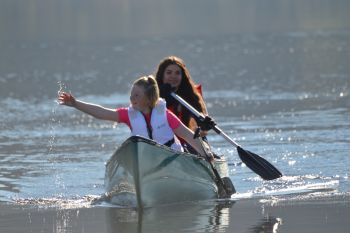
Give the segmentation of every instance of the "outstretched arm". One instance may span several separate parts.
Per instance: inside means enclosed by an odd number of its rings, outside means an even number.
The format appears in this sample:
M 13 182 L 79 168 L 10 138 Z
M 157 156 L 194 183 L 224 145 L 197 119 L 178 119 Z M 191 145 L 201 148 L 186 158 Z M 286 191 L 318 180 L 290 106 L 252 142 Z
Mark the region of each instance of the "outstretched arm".
M 73 107 L 98 119 L 107 120 L 119 122 L 119 116 L 118 112 L 114 109 L 106 108 L 102 106 L 89 103 L 78 100 L 72 95 L 68 93 L 64 92 L 60 92 L 58 97 L 58 101 L 60 105 L 66 105 L 72 107 Z

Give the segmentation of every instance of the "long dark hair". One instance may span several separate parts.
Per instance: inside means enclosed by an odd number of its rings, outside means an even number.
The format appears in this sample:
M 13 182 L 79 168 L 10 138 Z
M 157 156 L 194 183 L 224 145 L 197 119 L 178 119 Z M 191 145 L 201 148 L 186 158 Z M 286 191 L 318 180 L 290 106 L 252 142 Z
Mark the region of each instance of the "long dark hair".
M 159 64 L 155 75 L 157 82 L 159 86 L 163 84 L 164 73 L 166 68 L 170 65 L 177 65 L 181 69 L 182 77 L 181 82 L 176 92 L 176 93 L 192 106 L 198 111 L 202 113 L 207 114 L 205 104 L 203 99 L 201 95 L 198 91 L 194 82 L 184 62 L 181 58 L 174 56 L 170 56 L 163 59 Z M 182 122 L 187 126 L 193 129 L 193 125 L 191 125 L 190 121 L 192 113 L 182 106 Z M 173 107 L 175 115 L 179 116 L 179 112 L 177 110 L 178 103 L 174 102 L 176 103 L 171 103 L 167 104 L 167 107 Z

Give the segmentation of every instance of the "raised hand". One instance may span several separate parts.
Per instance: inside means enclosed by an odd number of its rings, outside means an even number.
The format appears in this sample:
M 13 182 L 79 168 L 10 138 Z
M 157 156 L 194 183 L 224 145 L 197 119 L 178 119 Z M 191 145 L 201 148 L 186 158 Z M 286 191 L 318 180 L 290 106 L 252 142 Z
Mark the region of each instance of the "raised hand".
M 74 107 L 76 103 L 76 99 L 75 98 L 72 94 L 64 92 L 60 92 L 58 96 L 58 103 L 61 105 L 65 105 L 69 106 Z

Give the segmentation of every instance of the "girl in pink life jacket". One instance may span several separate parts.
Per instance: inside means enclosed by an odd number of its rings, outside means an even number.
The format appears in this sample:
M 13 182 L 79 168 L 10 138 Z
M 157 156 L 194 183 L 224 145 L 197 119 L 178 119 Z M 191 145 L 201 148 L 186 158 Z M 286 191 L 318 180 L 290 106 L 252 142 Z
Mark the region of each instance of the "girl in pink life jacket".
M 144 137 L 152 139 L 161 144 L 164 144 L 176 150 L 183 151 L 183 149 L 177 138 L 179 136 L 192 146 L 201 156 L 205 157 L 205 151 L 199 139 L 198 138 L 194 139 L 194 134 L 192 130 L 187 127 L 170 111 L 165 108 L 166 104 L 164 100 L 159 98 L 159 90 L 156 80 L 151 76 L 145 76 L 136 80 L 132 85 L 130 97 L 130 106 L 116 109 L 112 109 L 91 103 L 84 102 L 77 99 L 71 94 L 64 92 L 59 93 L 58 100 L 61 105 L 65 105 L 73 107 L 98 119 L 114 121 L 120 123 L 124 123 L 128 125 L 131 131 L 132 135 L 140 135 Z

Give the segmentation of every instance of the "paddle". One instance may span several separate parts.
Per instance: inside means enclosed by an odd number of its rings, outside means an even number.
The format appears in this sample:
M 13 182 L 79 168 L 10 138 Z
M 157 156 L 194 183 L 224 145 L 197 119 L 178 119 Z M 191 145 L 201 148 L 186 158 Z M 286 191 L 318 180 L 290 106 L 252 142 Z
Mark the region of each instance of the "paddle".
M 212 163 L 209 154 L 209 149 L 205 146 L 203 141 L 200 135 L 201 128 L 199 126 L 195 132 L 194 137 L 194 138 L 198 138 L 204 150 L 205 154 L 205 158 L 208 163 L 209 163 L 212 170 L 215 176 L 217 185 L 218 185 L 219 189 L 219 197 L 222 198 L 227 198 L 232 197 L 230 196 L 236 192 L 236 191 L 231 181 L 228 177 L 221 178 L 219 173 Z
M 213 129 L 216 133 L 220 135 L 226 140 L 236 147 L 239 156 L 243 163 L 249 168 L 265 180 L 271 180 L 276 179 L 282 177 L 282 173 L 276 168 L 266 160 L 260 156 L 254 153 L 244 149 L 237 143 L 233 140 L 218 127 L 215 122 L 211 121 L 209 127 Z M 205 121 L 205 117 L 178 95 L 171 91 L 171 96 L 174 98 L 189 110 L 189 111 L 193 113 L 196 118 L 203 122 Z

